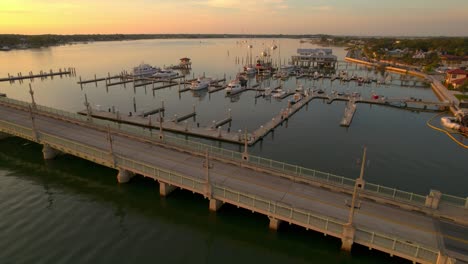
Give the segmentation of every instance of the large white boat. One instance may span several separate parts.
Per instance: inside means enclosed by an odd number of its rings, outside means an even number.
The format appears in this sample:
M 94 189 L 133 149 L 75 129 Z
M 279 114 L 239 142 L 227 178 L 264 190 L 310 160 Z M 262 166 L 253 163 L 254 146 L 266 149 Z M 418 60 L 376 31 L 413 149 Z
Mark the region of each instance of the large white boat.
M 154 74 L 153 73 L 153 77 L 162 78 L 169 78 L 178 76 L 178 73 L 172 70 L 168 69 L 164 69 L 159 71 Z
M 196 79 L 198 80 L 192 81 L 190 88 L 192 90 L 200 90 L 208 88 L 212 81 L 212 80 L 213 79 L 204 77 L 200 77 Z
M 154 67 L 148 64 L 145 64 L 143 63 L 138 66 L 133 68 L 133 75 L 136 76 L 149 76 L 153 75 L 161 70 L 159 67 Z
M 226 93 L 229 94 L 233 94 L 237 93 L 243 89 L 243 88 L 239 80 L 236 79 L 229 82 L 229 83 L 225 89 Z

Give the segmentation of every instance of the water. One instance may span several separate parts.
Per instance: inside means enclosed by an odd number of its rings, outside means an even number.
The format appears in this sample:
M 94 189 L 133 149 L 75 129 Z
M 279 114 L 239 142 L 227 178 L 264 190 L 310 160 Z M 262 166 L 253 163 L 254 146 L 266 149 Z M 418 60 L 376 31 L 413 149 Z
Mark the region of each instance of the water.
M 15 138 L 0 141 L 0 247 L 0 263 L 147 262 L 161 260 L 171 263 L 193 263 L 242 262 L 300 263 L 311 262 L 344 263 L 389 263 L 402 261 L 357 246 L 351 256 L 340 253 L 338 240 L 284 225 L 279 233 L 268 232 L 266 217 L 228 206 L 216 214 L 208 213 L 208 202 L 188 192 L 178 191 L 165 200 L 158 197 L 157 184 L 151 180 L 137 178 L 127 185 L 116 185 L 116 172 L 72 157 L 64 156 L 48 163 L 42 160 L 39 146 Z M 231 108 L 233 119 L 231 131 L 242 129 L 254 130 L 274 116 L 287 105 L 286 101 L 255 99 L 254 92 L 246 92 L 235 98 L 226 97 L 222 91 L 213 94 L 185 92 L 179 95 L 177 86 L 152 92 L 151 87 L 113 86 L 106 91 L 104 83 L 83 85 L 83 91 L 77 83 L 79 75 L 86 80 L 128 70 L 143 61 L 158 66 L 177 64 L 180 57 L 191 57 L 195 77 L 204 74 L 215 78 L 232 77 L 241 69 L 250 51 L 236 39 L 212 39 L 208 40 L 153 40 L 83 44 L 35 50 L 0 52 L 0 76 L 75 66 L 78 76 L 43 80 L 37 79 L 32 83 L 37 103 L 70 111 L 82 111 L 85 93 L 93 106 L 98 105 L 104 109 L 114 106 L 124 113 L 132 111 L 134 96 L 139 111 L 159 107 L 163 99 L 169 116 L 187 114 L 195 104 L 198 113 L 196 121 L 190 121 L 190 125 L 209 126 L 213 120 L 223 119 Z M 253 154 L 321 170 L 349 177 L 357 177 L 363 144 L 367 146 L 369 160 L 365 175 L 367 181 L 426 195 L 431 188 L 463 197 L 468 196 L 468 169 L 465 165 L 468 154 L 445 136 L 427 127 L 425 122 L 435 114 L 412 112 L 377 106 L 359 105 L 350 128 L 339 127 L 345 104 L 339 101 L 329 105 L 320 100 L 314 100 L 263 141 L 250 148 Z M 437 101 L 431 88 L 399 87 L 399 75 L 393 75 L 392 84 L 379 86 L 325 81 L 300 80 L 306 87 L 315 86 L 328 91 L 360 92 L 365 98 L 375 93 L 389 97 L 413 97 Z M 273 61 L 287 61 L 297 48 L 315 47 L 295 40 L 282 39 L 274 42 L 281 47 L 271 53 Z M 29 101 L 28 80 L 21 84 L 0 83 L 0 91 L 12 98 Z M 382 76 L 359 66 L 341 63 L 340 67 L 361 76 Z M 251 39 L 253 57 L 272 45 L 272 40 Z M 346 53 L 343 48 L 332 48 L 341 61 Z M 296 80 L 292 78 L 284 83 L 286 88 L 294 89 Z M 223 147 L 240 149 L 230 144 L 219 143 Z M 261 84 L 275 86 L 277 80 Z M 236 65 L 236 56 L 242 62 Z

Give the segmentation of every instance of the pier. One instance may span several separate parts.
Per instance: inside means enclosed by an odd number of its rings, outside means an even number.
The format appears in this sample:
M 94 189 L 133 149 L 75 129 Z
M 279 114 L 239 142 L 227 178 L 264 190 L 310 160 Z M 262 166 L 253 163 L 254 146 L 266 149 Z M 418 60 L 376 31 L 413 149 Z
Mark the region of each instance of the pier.
M 349 127 L 356 111 L 356 105 L 354 101 L 348 101 L 348 102 L 345 109 L 345 113 L 343 118 L 340 124 L 342 126 Z
M 251 155 L 246 147 L 242 153 L 165 135 L 163 131 L 120 127 L 112 122 L 102 121 L 36 104 L 0 97 L 0 132 L 19 137 L 43 145 L 43 159 L 52 159 L 61 153 L 78 157 L 116 170 L 117 181 L 122 184 L 129 182 L 136 174 L 158 181 L 160 195 L 167 196 L 178 188 L 198 194 L 207 199 L 207 207 L 212 211 L 222 210 L 222 204 L 228 203 L 269 217 L 269 228 L 281 231 L 282 222 L 292 224 L 329 236 L 336 237 L 344 251 L 352 251 L 355 243 L 418 263 L 450 264 L 457 260 L 466 261 L 468 254 L 466 250 L 468 243 L 468 199 L 449 195 L 432 189 L 427 195 L 411 193 L 367 182 L 361 176 L 357 180 L 298 166 Z M 297 110 L 312 99 L 311 94 L 291 107 L 285 115 Z M 361 205 L 357 208 L 346 206 L 351 199 Z
M 40 71 L 40 73 L 36 74 L 34 74 L 31 70 L 27 75 L 23 75 L 20 71 L 17 76 L 10 75 L 8 72 L 8 77 L 4 78 L 0 78 L 0 82 L 7 82 L 5 81 L 13 82 L 17 80 L 21 81 L 27 79 L 34 80 L 32 79 L 39 78 L 45 78 L 49 77 L 53 78 L 53 76 L 71 76 L 76 74 L 76 72 L 75 68 L 70 67 L 66 69 L 59 69 L 59 70 L 55 72 L 51 69 L 49 72 L 45 71 Z

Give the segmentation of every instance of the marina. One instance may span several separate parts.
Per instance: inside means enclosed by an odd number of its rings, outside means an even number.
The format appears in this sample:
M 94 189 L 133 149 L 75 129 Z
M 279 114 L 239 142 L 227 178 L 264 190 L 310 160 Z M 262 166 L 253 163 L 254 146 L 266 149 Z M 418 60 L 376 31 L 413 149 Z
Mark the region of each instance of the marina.
M 232 95 L 225 92 L 226 83 L 243 70 L 244 63 L 236 63 L 235 57 L 245 56 L 247 48 L 230 39 L 196 41 L 182 40 L 177 44 L 157 46 L 158 41 L 149 41 L 132 48 L 132 57 L 110 63 L 100 57 L 106 54 L 99 46 L 90 45 L 97 60 L 73 62 L 81 79 L 90 82 L 80 85 L 77 77 L 42 81 L 32 84 L 35 101 L 45 116 L 40 115 L 36 120 L 41 132 L 59 136 L 61 140 L 80 139 L 76 143 L 86 145 L 87 136 L 100 143 L 95 146 L 109 155 L 113 150 L 123 169 L 137 173 L 129 185 L 116 188 L 113 181 L 117 172 L 113 169 L 95 174 L 91 172 L 70 172 L 71 176 L 53 176 L 56 183 L 60 179 L 81 180 L 84 185 L 83 190 L 76 190 L 78 196 L 90 197 L 82 191 L 90 188 L 101 193 L 93 196 L 100 200 L 108 194 L 127 200 L 133 198 L 136 204 L 146 201 L 142 211 L 154 211 L 159 205 L 159 197 L 155 198 L 153 180 L 157 178 L 156 188 L 162 188 L 161 195 L 177 187 L 168 198 L 162 198 L 158 214 L 167 213 L 167 220 L 175 217 L 169 210 L 184 212 L 176 218 L 184 220 L 184 232 L 208 232 L 203 228 L 193 231 L 194 221 L 236 231 L 225 236 L 244 241 L 243 227 L 250 226 L 249 230 L 266 241 L 274 240 L 280 248 L 285 245 L 276 238 L 262 237 L 268 226 L 279 227 L 278 235 L 293 241 L 296 234 L 302 237 L 294 246 L 323 247 L 320 252 L 332 252 L 324 261 L 311 256 L 305 259 L 327 262 L 340 251 L 342 233 L 328 230 L 320 234 L 318 227 L 307 223 L 307 213 L 301 218 L 299 210 L 312 210 L 312 215 L 325 210 L 339 218 L 338 224 L 346 224 L 345 215 L 350 206 L 352 187 L 349 183 L 358 173 L 361 145 L 367 145 L 371 162 L 367 162 L 365 192 L 357 211 L 358 219 L 380 211 L 369 208 L 369 191 L 382 193 L 394 206 L 418 203 L 417 209 L 422 205 L 432 189 L 441 189 L 443 206 L 453 201 L 465 201 L 466 171 L 462 167 L 447 175 L 445 168 L 464 161 L 467 155 L 426 127 L 426 121 L 450 108 L 451 103 L 437 97 L 432 90 L 417 79 L 403 78 L 395 73 L 383 73 L 343 61 L 345 49 L 333 47 L 333 54 L 338 57 L 335 73 L 291 75 L 283 80 L 263 75 L 247 77 L 247 87 Z M 357 227 L 351 262 L 371 258 L 370 263 L 399 263 L 404 250 L 411 247 L 404 234 L 395 232 L 388 236 L 386 228 L 378 229 Z M 190 73 L 179 71 L 179 78 L 165 81 L 150 77 L 120 78 L 121 74 L 143 60 L 157 66 L 169 65 L 176 59 L 185 54 L 194 60 Z M 426 257 L 432 254 L 430 263 L 435 263 L 440 240 L 451 241 L 445 228 L 447 220 L 435 219 L 427 222 L 422 233 L 429 232 L 416 241 L 412 256 Z M 159 178 L 138 168 L 134 170 L 120 162 L 126 147 L 134 163 L 161 158 L 159 169 L 169 170 L 180 167 L 181 160 L 189 164 L 182 181 Z M 207 204 L 203 197 L 208 193 L 184 183 L 194 175 L 203 175 L 209 169 L 215 192 L 213 198 L 224 203 L 216 215 L 216 224 L 204 218 Z M 289 218 L 280 205 L 274 221 L 265 216 L 273 212 L 256 206 L 261 204 L 265 195 L 276 195 L 272 189 L 283 186 L 294 186 L 293 190 L 283 189 L 287 193 L 285 201 L 272 197 L 272 201 L 281 201 L 294 208 L 294 219 Z M 305 187 L 287 182 L 310 174 L 306 168 L 314 168 L 320 189 L 301 203 L 296 191 Z M 16 83 L 0 86 L 0 92 L 11 98 L 31 103 L 28 84 Z M 74 151 L 46 162 L 47 166 L 58 166 L 87 168 L 92 166 L 72 155 L 89 155 Z M 299 45 L 297 40 L 281 40 L 281 61 L 284 66 L 298 48 L 319 48 L 312 45 Z M 82 131 L 51 120 L 60 129 L 54 130 L 43 121 L 58 114 L 65 118 L 78 118 L 86 128 Z M 208 155 L 212 166 L 203 167 L 206 157 L 202 151 L 195 155 L 168 153 L 166 149 L 186 151 L 184 146 L 192 145 L 190 152 L 199 146 L 209 146 L 213 151 Z M 190 85 L 201 72 L 219 81 L 202 90 L 190 90 Z M 33 147 L 37 144 L 7 138 L 1 145 L 16 151 Z M 288 174 L 289 180 L 281 178 L 259 178 L 257 173 L 251 175 L 253 168 L 264 170 L 266 165 L 281 177 Z M 247 166 L 247 173 L 239 173 L 240 167 L 229 167 L 218 160 L 221 154 L 237 158 L 230 162 Z M 124 209 L 123 225 L 136 225 L 128 220 L 132 215 L 124 205 L 116 204 L 116 210 Z M 249 186 L 267 184 L 258 194 L 250 189 L 238 190 L 239 184 Z M 140 140 L 155 141 L 159 148 L 135 147 Z M 328 189 L 340 186 L 347 194 L 328 196 Z M 63 149 L 62 143 L 43 138 L 40 144 L 56 144 L 51 148 Z M 105 49 L 128 49 L 127 43 L 113 43 Z M 254 55 L 263 50 L 261 41 L 257 40 L 252 49 Z M 431 230 L 431 221 L 440 222 L 441 230 Z M 245 149 L 250 158 L 249 163 L 240 163 Z M 280 88 L 284 93 L 278 99 L 270 92 Z M 405 231 L 416 228 L 412 223 L 401 223 Z M 442 251 L 450 255 L 453 249 L 448 242 Z M 179 228 L 172 226 L 164 229 L 177 235 Z M 31 127 L 31 119 L 20 119 L 22 125 Z M 159 215 L 151 219 L 151 225 L 159 226 Z M 22 152 L 19 162 L 30 164 L 24 160 L 28 155 Z M 391 251 L 393 244 L 401 253 L 382 253 Z M 28 165 L 46 170 L 42 161 L 37 165 Z M 248 197 L 257 197 L 255 201 L 241 203 Z M 269 51 L 272 58 L 279 57 L 276 50 Z M 100 132 L 83 132 L 101 126 Z M 141 133 L 129 140 L 130 131 Z M 230 189 L 218 184 L 224 181 L 230 185 Z M 184 49 L 183 55 L 169 52 Z M 108 125 L 113 143 L 108 142 Z M 295 96 L 300 85 L 302 97 Z M 345 70 L 350 81 L 340 75 Z M 359 78 L 369 78 L 370 82 L 360 82 Z M 88 109 L 83 110 L 83 101 L 88 102 Z M 107 76 L 116 79 L 96 81 Z M 338 179 L 336 175 L 345 175 L 350 178 Z M 20 113 L 13 111 L 10 120 Z M 333 206 L 317 206 L 321 203 L 328 203 Z M 217 208 L 218 202 L 207 202 Z M 252 238 L 252 245 L 256 245 L 257 238 Z M 406 238 L 396 241 L 393 236 Z M 93 220 L 103 228 L 100 220 Z M 424 264 L 424 260 L 411 259 Z M 111 210 L 110 215 L 120 214 Z M 19 116 L 27 116 L 27 110 Z

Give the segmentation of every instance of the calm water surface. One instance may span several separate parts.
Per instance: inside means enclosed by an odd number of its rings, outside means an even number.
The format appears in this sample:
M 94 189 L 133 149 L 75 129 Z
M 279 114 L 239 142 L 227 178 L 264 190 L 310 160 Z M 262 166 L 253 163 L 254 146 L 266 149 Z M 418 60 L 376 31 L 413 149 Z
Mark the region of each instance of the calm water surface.
M 284 226 L 278 234 L 267 230 L 267 218 L 226 205 L 218 214 L 209 214 L 205 199 L 180 190 L 166 200 L 158 197 L 157 184 L 150 180 L 137 178 L 127 185 L 117 185 L 114 171 L 65 155 L 53 161 L 43 162 L 39 146 L 17 138 L 0 141 L 0 263 L 72 263 L 95 262 L 104 263 L 153 262 L 161 260 L 171 263 L 265 262 L 276 263 L 398 263 L 402 260 L 357 247 L 350 256 L 339 251 L 340 241 L 290 226 Z M 212 121 L 223 119 L 231 108 L 233 119 L 231 131 L 246 128 L 251 131 L 268 121 L 287 105 L 287 101 L 254 99 L 255 92 L 246 92 L 235 98 L 226 97 L 223 91 L 211 94 L 186 92 L 179 95 L 177 86 L 152 92 L 151 87 L 114 86 L 106 90 L 104 83 L 84 85 L 82 90 L 76 83 L 79 76 L 85 79 L 120 73 L 144 62 L 159 66 L 177 64 L 179 58 L 187 56 L 193 60 L 193 69 L 187 77 L 203 75 L 231 79 L 242 67 L 250 50 L 237 39 L 211 39 L 207 40 L 153 40 L 97 43 L 0 53 L 0 76 L 75 66 L 78 76 L 33 81 L 37 103 L 70 111 L 82 111 L 85 93 L 92 105 L 104 108 L 114 106 L 122 112 L 133 111 L 133 97 L 137 102 L 138 111 L 159 107 L 163 99 L 167 110 L 166 116 L 181 115 L 190 112 L 195 104 L 198 114 L 195 122 L 207 127 Z M 365 177 L 367 181 L 427 195 L 431 188 L 464 197 L 468 196 L 468 169 L 465 165 L 468 154 L 445 136 L 427 127 L 425 122 L 434 115 L 360 104 L 350 128 L 339 127 L 345 105 L 342 101 L 328 104 L 320 100 L 314 100 L 263 141 L 249 149 L 253 154 L 355 178 L 359 172 L 358 162 L 363 145 L 367 145 L 369 160 Z M 431 88 L 401 87 L 398 75 L 392 75 L 392 84 L 358 86 L 353 82 L 342 84 L 328 81 L 298 80 L 307 87 L 316 86 L 328 91 L 360 92 L 365 98 L 374 93 L 394 98 L 413 97 L 436 101 Z M 274 61 L 286 61 L 300 48 L 315 47 L 295 40 L 284 40 L 274 42 L 281 47 L 270 53 Z M 0 83 L 0 91 L 15 99 L 30 101 L 28 90 L 29 80 L 22 83 Z M 361 76 L 382 76 L 359 66 L 341 63 L 339 68 Z M 253 58 L 273 44 L 273 40 L 251 39 Z M 332 48 L 341 61 L 346 53 L 343 48 Z M 297 80 L 291 78 L 283 84 L 293 90 Z M 266 80 L 261 86 L 276 86 L 277 80 Z M 224 143 L 215 144 L 234 149 L 239 147 Z

